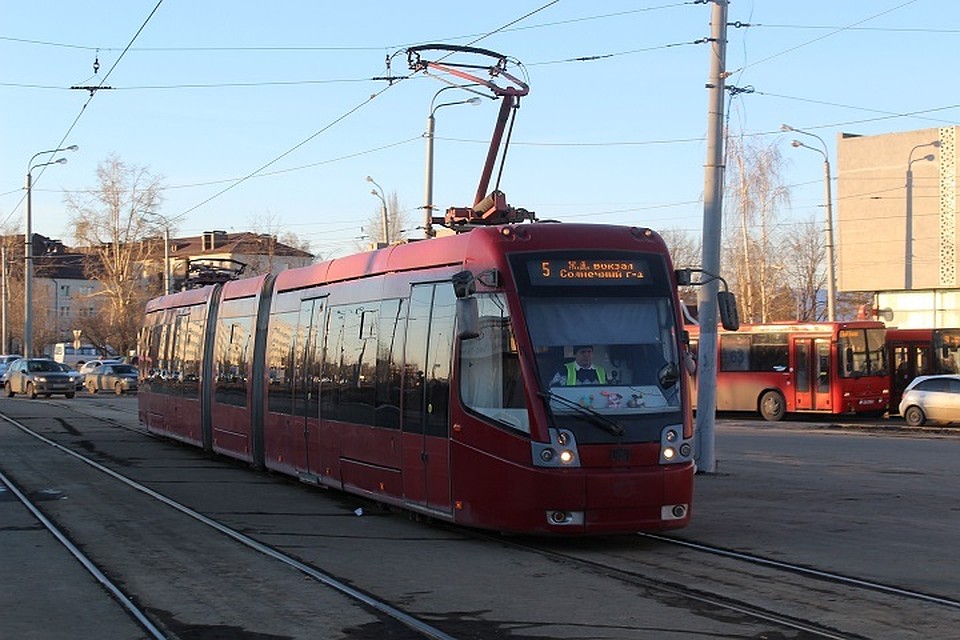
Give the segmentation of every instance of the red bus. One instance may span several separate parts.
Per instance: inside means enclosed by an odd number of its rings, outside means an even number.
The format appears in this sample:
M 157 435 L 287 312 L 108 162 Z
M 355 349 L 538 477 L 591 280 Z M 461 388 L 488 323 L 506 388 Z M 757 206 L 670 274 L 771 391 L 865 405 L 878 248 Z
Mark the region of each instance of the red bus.
M 960 363 L 960 328 L 942 328 L 910 329 L 888 328 L 886 340 L 890 365 L 890 390 L 889 411 L 896 414 L 899 410 L 899 404 L 904 389 L 918 375 L 949 373 L 958 373 L 958 363 Z
M 885 347 L 885 326 L 876 320 L 847 322 L 795 323 L 742 325 L 736 333 L 720 331 L 718 336 L 717 411 L 756 411 L 769 421 L 780 421 L 786 413 L 817 413 L 840 414 L 851 413 L 882 414 L 888 407 L 889 375 Z M 691 348 L 698 341 L 698 327 L 691 329 Z
M 149 431 L 324 486 L 335 488 L 441 520 L 479 528 L 526 533 L 585 534 L 676 529 L 689 523 L 694 471 L 692 408 L 686 368 L 679 365 L 685 348 L 675 274 L 663 240 L 649 229 L 538 222 L 478 227 L 462 234 L 397 245 L 282 272 L 173 294 L 149 302 L 140 339 L 139 417 Z M 594 364 L 605 372 L 598 384 L 549 385 L 584 344 L 592 348 Z

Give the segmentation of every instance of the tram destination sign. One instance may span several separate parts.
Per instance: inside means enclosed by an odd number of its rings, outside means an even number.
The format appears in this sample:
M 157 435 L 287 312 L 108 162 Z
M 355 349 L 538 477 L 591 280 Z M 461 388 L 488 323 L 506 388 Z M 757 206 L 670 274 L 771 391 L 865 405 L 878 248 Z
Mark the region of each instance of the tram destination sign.
M 581 258 L 547 259 L 535 259 L 527 262 L 528 274 L 532 285 L 586 286 L 595 285 L 632 285 L 643 284 L 649 279 L 649 271 L 646 263 L 633 257 L 628 258 L 606 257 L 585 257 Z

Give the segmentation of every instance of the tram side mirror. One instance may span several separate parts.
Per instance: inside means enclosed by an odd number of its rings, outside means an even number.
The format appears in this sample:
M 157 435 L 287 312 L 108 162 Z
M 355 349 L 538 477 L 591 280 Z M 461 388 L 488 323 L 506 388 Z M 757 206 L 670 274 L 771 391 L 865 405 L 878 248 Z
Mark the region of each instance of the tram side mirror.
M 456 299 L 457 335 L 462 340 L 477 339 L 480 335 L 480 326 L 478 302 L 473 296 Z
M 476 281 L 473 273 L 468 270 L 464 270 L 457 273 L 450 278 L 453 285 L 456 298 L 461 299 L 471 296 L 476 290 Z
M 734 294 L 728 291 L 717 291 L 717 298 L 718 306 L 722 327 L 729 331 L 737 331 L 740 325 L 736 299 Z
M 692 279 L 692 273 L 691 269 L 687 268 L 680 269 L 675 269 L 675 276 L 678 286 L 687 286 L 691 285 Z

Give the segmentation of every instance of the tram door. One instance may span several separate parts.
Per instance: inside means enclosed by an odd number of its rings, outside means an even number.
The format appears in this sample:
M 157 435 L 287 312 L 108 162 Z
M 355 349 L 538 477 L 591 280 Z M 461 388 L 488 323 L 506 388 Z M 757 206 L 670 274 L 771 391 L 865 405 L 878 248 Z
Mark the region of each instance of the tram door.
M 303 442 L 295 447 L 304 454 L 295 457 L 295 465 L 298 472 L 305 477 L 316 478 L 322 474 L 318 416 L 320 415 L 319 409 L 320 393 L 319 383 L 322 377 L 323 362 L 324 314 L 327 305 L 326 297 L 302 300 L 297 332 L 294 342 L 294 378 L 295 382 L 294 401 L 294 414 L 302 432 Z
M 830 342 L 828 338 L 799 338 L 794 340 L 795 370 L 795 406 L 797 411 L 832 411 L 831 392 L 830 353 Z
M 404 357 L 402 412 L 403 454 L 402 471 L 404 496 L 408 501 L 449 513 L 451 506 L 449 435 L 449 402 L 456 300 L 451 283 L 416 285 L 412 288 L 408 318 Z

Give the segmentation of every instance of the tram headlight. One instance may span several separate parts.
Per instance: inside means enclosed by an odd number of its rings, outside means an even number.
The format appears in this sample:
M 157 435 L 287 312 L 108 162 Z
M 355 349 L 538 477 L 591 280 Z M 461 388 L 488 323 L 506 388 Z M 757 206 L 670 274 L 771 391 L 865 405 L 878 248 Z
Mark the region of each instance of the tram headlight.
M 691 453 L 691 445 L 688 443 L 683 443 L 679 449 L 681 456 L 685 457 L 689 457 Z
M 670 429 L 665 432 L 665 438 L 667 442 L 676 442 L 679 436 L 677 431 L 673 429 Z
M 537 467 L 562 468 L 576 468 L 580 466 L 579 455 L 575 435 L 570 431 L 550 427 L 549 432 L 550 442 L 531 442 L 532 450 L 532 464 Z
M 665 460 L 672 460 L 676 455 L 676 450 L 671 447 L 667 447 L 662 451 L 662 455 Z

